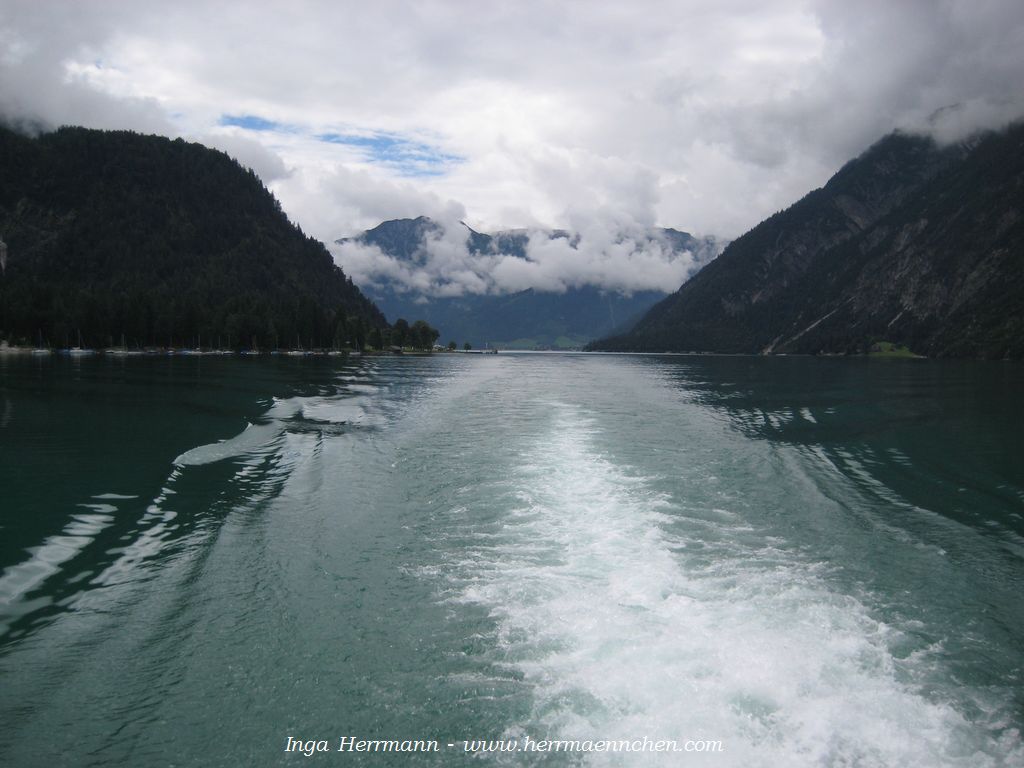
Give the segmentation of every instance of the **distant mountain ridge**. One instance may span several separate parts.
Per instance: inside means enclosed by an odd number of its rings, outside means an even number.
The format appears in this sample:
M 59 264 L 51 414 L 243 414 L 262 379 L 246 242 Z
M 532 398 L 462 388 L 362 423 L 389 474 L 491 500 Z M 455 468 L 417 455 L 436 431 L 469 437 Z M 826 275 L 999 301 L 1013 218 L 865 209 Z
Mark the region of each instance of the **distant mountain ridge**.
M 443 340 L 468 341 L 475 346 L 495 346 L 507 348 L 577 348 L 600 336 L 628 328 L 650 307 L 668 293 L 654 290 L 636 291 L 629 295 L 592 286 L 569 288 L 563 294 L 532 289 L 504 294 L 472 294 L 444 297 L 427 297 L 390 282 L 375 285 L 363 284 L 361 289 L 375 301 L 392 323 L 399 317 L 421 317 L 441 331 Z M 428 217 L 386 221 L 354 238 L 337 240 L 339 244 L 351 241 L 380 248 L 382 252 L 409 265 L 421 264 L 425 258 L 424 239 L 437 231 L 440 226 Z M 525 230 L 502 231 L 491 234 L 477 232 L 466 226 L 467 248 L 474 254 L 505 254 L 526 259 L 530 233 Z M 655 232 L 674 252 L 691 251 L 698 268 L 716 256 L 719 249 L 716 239 L 710 237 L 700 238 L 672 229 L 660 229 Z M 555 229 L 548 236 L 574 242 L 572 233 Z
M 65 128 L 31 138 L 0 127 L 0 238 L 7 243 L 7 260 L 0 279 L 0 339 L 63 346 L 79 342 L 96 347 L 124 342 L 131 346 L 212 345 L 218 337 L 223 346 L 331 345 L 341 333 L 345 340 L 386 323 L 383 315 L 338 268 L 323 244 L 305 235 L 290 221 L 256 175 L 221 152 L 194 143 L 126 132 Z
M 824 185 L 731 243 L 715 261 L 653 308 L 629 332 L 593 343 L 594 350 L 681 351 L 834 354 L 865 353 L 881 341 L 904 345 L 922 355 L 942 357 L 1024 358 L 1024 126 L 1016 125 L 1004 131 L 986 134 L 956 145 L 940 147 L 932 139 L 896 133 L 886 137 L 844 167 Z

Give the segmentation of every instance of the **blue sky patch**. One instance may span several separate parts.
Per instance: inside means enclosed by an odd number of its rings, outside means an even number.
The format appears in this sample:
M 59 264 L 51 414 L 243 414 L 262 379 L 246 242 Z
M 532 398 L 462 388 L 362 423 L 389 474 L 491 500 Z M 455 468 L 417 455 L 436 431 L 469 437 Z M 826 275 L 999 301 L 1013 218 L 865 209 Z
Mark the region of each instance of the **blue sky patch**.
M 253 115 L 222 115 L 220 121 L 220 125 L 225 126 L 233 126 L 255 131 L 283 131 L 288 130 L 288 126 Z
M 316 136 L 320 141 L 353 147 L 362 151 L 367 160 L 389 167 L 404 176 L 436 176 L 443 175 L 449 166 L 462 161 L 461 157 L 443 152 L 436 147 L 395 134 L 381 133 L 366 135 L 354 134 L 327 133 Z

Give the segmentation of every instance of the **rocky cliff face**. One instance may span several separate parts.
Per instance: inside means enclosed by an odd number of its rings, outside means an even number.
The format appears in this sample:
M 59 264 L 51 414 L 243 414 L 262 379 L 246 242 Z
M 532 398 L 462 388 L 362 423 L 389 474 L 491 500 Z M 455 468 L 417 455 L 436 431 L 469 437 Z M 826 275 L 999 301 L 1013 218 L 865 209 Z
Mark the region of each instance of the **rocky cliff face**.
M 1024 126 L 948 147 L 938 147 L 930 139 L 893 134 L 848 164 L 825 185 L 733 242 L 720 256 L 674 294 L 657 305 L 627 334 L 599 342 L 593 348 L 761 353 L 861 353 L 882 340 L 908 345 L 915 352 L 931 356 L 1024 357 Z

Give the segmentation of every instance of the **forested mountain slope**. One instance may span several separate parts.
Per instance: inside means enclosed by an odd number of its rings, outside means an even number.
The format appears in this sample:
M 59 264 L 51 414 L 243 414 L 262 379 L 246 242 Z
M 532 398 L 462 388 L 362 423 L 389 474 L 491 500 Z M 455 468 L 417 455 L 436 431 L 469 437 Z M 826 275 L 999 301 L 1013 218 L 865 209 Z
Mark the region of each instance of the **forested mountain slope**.
M 843 167 L 827 184 L 731 243 L 721 256 L 654 308 L 628 333 L 592 344 L 592 349 L 698 351 L 748 353 L 862 353 L 881 341 L 905 345 L 915 352 L 930 356 L 1024 358 L 1024 127 L 1019 125 L 944 148 L 927 138 L 892 134 Z
M 0 339 L 63 346 L 79 342 L 96 347 L 126 340 L 129 346 L 213 344 L 218 337 L 224 346 L 330 345 L 337 336 L 385 325 L 384 317 L 334 263 L 326 248 L 293 225 L 258 178 L 223 153 L 184 140 L 67 127 L 32 139 L 0 127 L 0 236 L 7 245 L 7 259 L 0 282 Z

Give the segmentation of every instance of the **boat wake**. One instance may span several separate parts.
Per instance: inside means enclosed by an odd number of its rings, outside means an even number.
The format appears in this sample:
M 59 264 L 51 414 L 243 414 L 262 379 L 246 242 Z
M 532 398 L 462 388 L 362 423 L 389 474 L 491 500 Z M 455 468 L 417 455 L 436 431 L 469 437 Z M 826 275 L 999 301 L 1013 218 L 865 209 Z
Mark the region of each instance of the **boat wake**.
M 521 464 L 488 488 L 491 510 L 476 523 L 472 506 L 453 510 L 447 532 L 453 543 L 446 600 L 486 608 L 494 623 L 491 664 L 511 670 L 531 687 L 535 703 L 529 720 L 512 726 L 504 736 L 558 739 L 702 739 L 723 743 L 722 753 L 686 756 L 687 765 L 744 766 L 902 765 L 989 766 L 1020 764 L 1024 757 L 1016 730 L 979 726 L 941 696 L 929 696 L 924 681 L 935 662 L 934 652 L 900 653 L 904 634 L 914 628 L 892 626 L 874 618 L 865 598 L 836 593 L 827 585 L 825 566 L 758 532 L 724 502 L 722 507 L 698 509 L 654 489 L 656 483 L 598 453 L 593 444 L 600 427 L 576 407 L 560 405 L 548 435 L 523 451 Z M 591 753 L 585 759 L 597 765 L 625 758 L 638 764 L 678 765 L 679 755 Z M 699 483 L 700 467 L 687 471 Z M 495 519 L 493 504 L 504 511 Z

